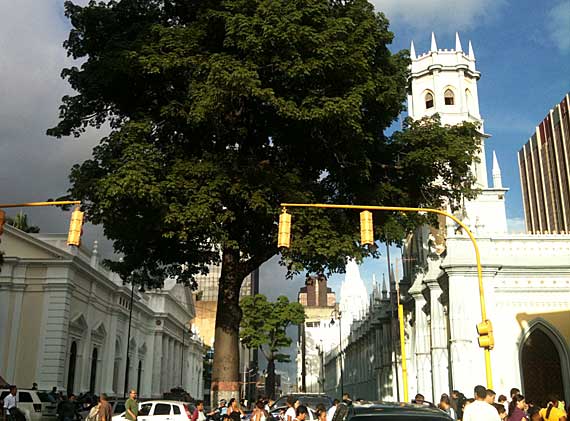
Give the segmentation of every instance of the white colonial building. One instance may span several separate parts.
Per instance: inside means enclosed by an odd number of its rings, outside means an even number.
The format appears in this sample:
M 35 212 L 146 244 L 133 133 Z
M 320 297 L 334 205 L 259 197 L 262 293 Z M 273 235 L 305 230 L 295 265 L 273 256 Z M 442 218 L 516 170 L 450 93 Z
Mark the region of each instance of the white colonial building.
M 55 386 L 60 390 L 77 393 L 92 391 L 97 394 L 104 392 L 113 396 L 122 396 L 125 388 L 137 388 L 141 397 L 159 397 L 172 388 L 182 386 L 194 397 L 203 397 L 203 344 L 190 326 L 195 314 L 192 292 L 171 280 L 166 280 L 163 290 L 144 292 L 127 285 L 100 265 L 96 245 L 92 251 L 67 246 L 65 234 L 28 234 L 7 225 L 1 240 L 5 260 L 0 272 L 0 375 L 7 381 L 22 387 L 30 387 L 35 381 L 41 389 L 50 389 Z M 128 335 L 131 294 L 133 303 L 130 336 Z
M 482 135 L 480 162 L 473 164 L 473 172 L 482 194 L 472 201 L 465 201 L 457 214 L 476 236 L 481 254 L 487 316 L 494 325 L 495 348 L 491 352 L 493 387 L 497 392 L 508 395 L 510 388 L 519 387 L 528 400 L 543 402 L 551 392 L 568 402 L 570 398 L 570 237 L 567 233 L 513 234 L 508 233 L 505 206 L 507 189 L 503 187 L 497 158 L 493 153 L 492 185 L 488 184 L 485 156 L 486 138 L 478 103 L 477 84 L 480 74 L 476 69 L 474 52 L 470 42 L 467 54 L 463 50 L 458 35 L 454 50 L 438 50 L 433 33 L 430 51 L 419 56 L 411 46 L 409 114 L 414 120 L 439 112 L 443 124 L 455 124 L 465 121 L 479 123 Z M 421 392 L 427 400 L 438 401 L 441 395 L 456 389 L 471 397 L 475 384 L 486 384 L 483 350 L 478 346 L 476 324 L 481 322 L 479 292 L 474 250 L 470 240 L 453 222 L 440 220 L 440 227 L 423 227 L 407 239 L 404 254 L 404 276 L 400 285 L 405 307 L 406 328 L 405 332 L 410 397 Z M 374 291 L 370 311 L 353 325 L 344 355 L 345 372 L 358 371 L 361 376 L 358 384 L 345 384 L 345 389 L 365 398 L 394 399 L 403 396 L 398 336 L 390 322 L 395 300 L 388 298 L 387 292 Z M 326 368 L 335 366 L 330 354 Z M 362 358 L 368 358 L 369 364 L 362 365 Z M 377 385 L 359 388 L 359 384 Z

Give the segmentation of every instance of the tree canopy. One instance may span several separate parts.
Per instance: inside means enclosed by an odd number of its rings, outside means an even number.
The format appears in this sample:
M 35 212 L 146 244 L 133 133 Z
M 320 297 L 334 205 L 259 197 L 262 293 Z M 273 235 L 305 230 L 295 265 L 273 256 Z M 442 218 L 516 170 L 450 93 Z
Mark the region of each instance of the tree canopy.
M 290 355 L 282 352 L 283 348 L 289 347 L 293 341 L 287 334 L 287 328 L 291 325 L 298 325 L 304 323 L 305 313 L 302 304 L 295 302 L 290 302 L 286 296 L 279 296 L 275 302 L 268 301 L 266 296 L 259 294 L 245 297 L 239 302 L 243 315 L 240 326 L 240 340 L 248 348 L 261 350 L 268 362 L 268 379 L 266 393 L 270 396 L 274 396 L 275 362 L 291 362 Z
M 91 1 L 85 8 L 66 1 L 64 10 L 72 25 L 65 49 L 82 64 L 62 70 L 62 74 L 76 93 L 63 97 L 58 124 L 47 131 L 51 136 L 80 136 L 89 127 L 110 126 L 110 132 L 93 151 L 93 157 L 71 170 L 69 196 L 81 200 L 89 222 L 101 224 L 122 259 L 108 264 L 125 279 L 159 287 L 167 275 L 191 285 L 196 274 L 207 272 L 207 265 L 222 263 L 216 335 L 216 361 L 220 353 L 219 334 L 231 335 L 231 347 L 237 347 L 239 286 L 246 275 L 277 253 L 276 237 L 279 202 L 310 202 L 375 204 L 432 207 L 471 191 L 469 167 L 477 147 L 475 127 L 468 123 L 456 128 L 441 128 L 437 118 L 409 124 L 402 132 L 389 136 L 384 133 L 404 109 L 409 60 L 406 50 L 394 54 L 388 48 L 393 38 L 387 19 L 365 0 L 113 0 L 106 3 Z M 294 215 L 292 249 L 282 255 L 291 275 L 304 269 L 314 272 L 343 270 L 348 255 L 359 259 L 378 252 L 358 244 L 358 213 L 299 208 Z M 375 216 L 377 238 L 400 238 L 405 231 L 422 221 L 420 217 L 383 213 Z M 224 359 L 237 382 L 237 366 L 228 352 Z

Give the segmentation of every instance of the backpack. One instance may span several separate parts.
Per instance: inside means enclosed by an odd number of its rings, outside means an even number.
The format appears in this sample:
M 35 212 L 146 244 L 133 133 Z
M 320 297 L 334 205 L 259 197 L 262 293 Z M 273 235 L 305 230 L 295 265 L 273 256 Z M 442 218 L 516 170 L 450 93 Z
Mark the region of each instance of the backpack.
M 99 417 L 99 405 L 95 405 L 94 408 L 93 406 L 89 412 L 89 413 L 85 419 L 85 421 L 98 421 Z

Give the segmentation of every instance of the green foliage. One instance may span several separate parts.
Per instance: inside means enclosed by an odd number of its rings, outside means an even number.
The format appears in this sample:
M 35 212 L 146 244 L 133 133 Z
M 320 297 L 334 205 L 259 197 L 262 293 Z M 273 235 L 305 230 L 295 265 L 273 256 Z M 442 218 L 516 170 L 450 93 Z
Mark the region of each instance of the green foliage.
M 452 129 L 439 127 L 437 120 L 409 123 L 407 129 L 390 137 L 383 134 L 403 110 L 406 93 L 408 57 L 406 50 L 392 55 L 388 48 L 393 37 L 384 14 L 375 13 L 369 1 L 285 0 L 118 0 L 105 3 L 92 1 L 85 8 L 65 2 L 65 13 L 73 25 L 65 45 L 71 57 L 82 60 L 81 66 L 65 69 L 62 73 L 77 94 L 63 97 L 59 123 L 47 133 L 54 136 L 81 135 L 88 126 L 99 127 L 107 122 L 112 130 L 93 151 L 93 157 L 72 169 L 69 196 L 81 200 L 88 219 L 95 224 L 103 224 L 106 236 L 114 241 L 115 250 L 124 256 L 122 261 L 110 262 L 111 268 L 126 279 L 135 274 L 138 283 L 159 287 L 167 275 L 189 284 L 229 249 L 240 257 L 235 272 L 241 279 L 275 254 L 279 202 L 309 202 L 436 206 L 446 197 L 454 200 L 469 191 L 471 180 L 468 168 L 476 145 L 474 127 L 467 125 Z M 305 269 L 311 272 L 343 271 L 347 255 L 359 260 L 378 251 L 358 245 L 358 212 L 306 209 L 293 211 L 293 248 L 283 255 L 290 275 Z M 378 239 L 394 240 L 423 220 L 419 217 L 384 213 L 375 215 Z
M 240 327 L 240 339 L 245 346 L 252 349 L 260 349 L 268 360 L 273 360 L 279 362 L 290 362 L 290 356 L 279 352 L 279 350 L 291 346 L 292 340 L 285 331 L 289 325 L 298 325 L 304 323 L 305 315 L 303 307 L 300 303 L 292 302 L 285 296 L 279 296 L 275 302 L 270 302 L 262 293 L 254 296 L 248 296 L 243 298 L 240 303 L 243 314 Z
M 20 211 L 14 218 L 7 218 L 6 223 L 18 229 L 27 233 L 39 233 L 41 229 L 37 226 L 29 225 L 27 215 Z

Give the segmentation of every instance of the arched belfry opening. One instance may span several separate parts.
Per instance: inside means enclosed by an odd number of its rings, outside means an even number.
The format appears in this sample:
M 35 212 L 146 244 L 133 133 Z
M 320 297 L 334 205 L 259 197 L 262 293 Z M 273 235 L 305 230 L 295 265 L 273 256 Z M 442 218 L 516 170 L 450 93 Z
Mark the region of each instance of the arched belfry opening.
M 547 323 L 540 321 L 530 326 L 521 343 L 520 354 L 520 360 L 523 392 L 525 396 L 539 404 L 545 404 L 551 395 L 555 395 L 560 399 L 568 399 L 567 393 L 570 381 L 568 371 L 568 351 L 562 337 Z

